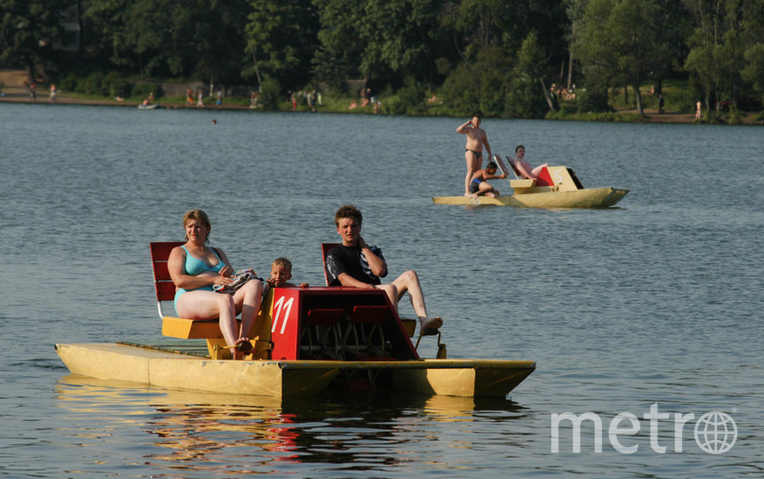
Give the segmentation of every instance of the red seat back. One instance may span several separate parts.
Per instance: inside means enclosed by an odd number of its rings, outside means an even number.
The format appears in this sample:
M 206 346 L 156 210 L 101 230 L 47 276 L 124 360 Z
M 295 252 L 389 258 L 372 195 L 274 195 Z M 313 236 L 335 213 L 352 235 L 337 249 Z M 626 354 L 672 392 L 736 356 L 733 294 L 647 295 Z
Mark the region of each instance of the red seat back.
M 175 242 L 154 242 L 150 243 L 150 247 L 156 297 L 158 302 L 165 301 L 173 301 L 176 289 L 168 270 L 167 262 L 169 255 L 173 248 L 185 244 L 176 240 Z

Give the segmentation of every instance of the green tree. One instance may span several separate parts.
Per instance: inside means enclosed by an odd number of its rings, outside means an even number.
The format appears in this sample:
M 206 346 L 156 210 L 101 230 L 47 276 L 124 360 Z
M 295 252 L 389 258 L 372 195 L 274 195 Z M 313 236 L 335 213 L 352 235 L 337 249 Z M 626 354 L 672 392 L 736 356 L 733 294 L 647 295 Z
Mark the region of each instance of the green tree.
M 684 0 L 686 6 L 695 21 L 696 26 L 689 39 L 690 50 L 685 61 L 685 68 L 694 74 L 704 92 L 706 109 L 710 111 L 714 99 L 718 112 L 719 102 L 729 95 L 736 103 L 742 80 L 741 72 L 745 69 L 745 50 L 740 33 L 741 29 L 742 11 L 743 2 L 739 0 Z
M 512 79 L 512 66 L 511 56 L 501 46 L 495 45 L 480 50 L 473 62 L 462 62 L 448 77 L 442 87 L 442 98 L 444 102 L 456 115 L 469 115 L 477 110 L 481 110 L 485 116 L 501 116 L 505 113 L 507 99 L 506 97 L 508 86 Z
M 612 78 L 620 77 L 633 88 L 639 114 L 644 114 L 640 86 L 657 71 L 664 71 L 671 62 L 671 55 L 664 33 L 669 26 L 662 23 L 661 10 L 657 0 L 592 0 L 587 6 L 583 17 L 574 27 L 576 36 L 573 47 L 575 53 L 585 65 L 601 71 L 603 69 L 613 73 Z
M 251 9 L 246 27 L 246 66 L 243 70 L 243 76 L 249 78 L 254 76 L 259 86 L 262 82 L 262 75 L 266 74 L 278 79 L 283 84 L 295 83 L 297 79 L 302 86 L 307 79 L 310 61 L 315 48 L 318 19 L 315 9 L 309 0 L 248 0 Z
M 427 72 L 435 69 L 433 58 L 437 57 L 437 42 L 440 38 L 439 16 L 442 0 L 390 0 L 382 2 L 372 0 L 367 2 L 364 15 L 370 26 L 365 33 L 366 43 L 362 57 L 361 67 L 362 71 L 371 71 L 376 67 L 383 67 L 401 76 L 414 75 L 419 78 L 427 77 Z
M 528 19 L 527 1 L 487 0 L 462 0 L 448 2 L 444 9 L 443 20 L 443 26 L 454 31 L 454 44 L 459 54 L 464 61 L 470 61 L 476 58 L 479 52 L 489 46 L 506 44 L 519 37 L 522 29 L 521 24 Z
M 546 72 L 549 58 L 538 43 L 538 35 L 534 30 L 525 39 L 517 55 L 517 61 L 515 69 L 521 76 L 526 75 L 536 81 L 550 110 L 554 111 L 558 111 L 558 106 L 552 96 L 546 80 Z
M 164 76 L 189 77 L 212 82 L 237 82 L 241 73 L 240 61 L 243 55 L 244 26 L 249 7 L 245 0 L 190 0 L 182 3 L 172 0 L 91 0 L 87 5 L 86 17 L 92 30 L 88 38 L 95 38 L 94 47 L 115 65 L 145 76 Z
M 114 65 L 119 66 L 128 66 L 131 62 L 131 54 L 126 37 L 127 11 L 132 0 L 91 0 L 88 4 L 84 15 L 86 22 L 85 38 L 96 54 L 104 57 Z
M 315 58 L 315 72 L 322 78 L 334 68 L 363 77 L 367 83 L 374 76 L 384 75 L 402 79 L 412 74 L 419 78 L 426 77 L 436 71 L 435 62 L 442 54 L 440 47 L 443 33 L 440 28 L 439 18 L 443 0 L 391 0 L 384 2 L 373 0 L 313 0 L 318 9 L 321 27 L 318 36 L 322 48 Z
M 613 78 L 619 76 L 634 89 L 638 114 L 644 114 L 642 99 L 640 88 L 641 84 L 658 70 L 664 71 L 671 61 L 671 53 L 664 33 L 670 26 L 661 24 L 660 6 L 657 0 L 591 0 L 587 6 L 584 15 L 574 27 L 576 34 L 573 46 L 574 53 L 587 66 L 602 70 L 613 72 Z
M 21 67 L 26 69 L 29 84 L 35 83 L 35 76 L 38 71 L 47 77 L 47 69 L 55 64 L 54 44 L 64 40 L 64 31 L 60 23 L 62 15 L 65 9 L 75 4 L 74 0 L 0 0 L 0 62 L 8 66 Z
M 744 46 L 744 66 L 741 72 L 742 78 L 751 86 L 753 90 L 759 94 L 762 101 L 764 101 L 764 0 L 748 0 L 743 3 L 742 10 L 741 33 L 741 40 Z
M 352 0 L 312 0 L 317 8 L 321 26 L 318 35 L 320 50 L 314 63 L 315 70 L 320 80 L 324 80 L 322 73 L 335 67 L 339 67 L 349 75 L 361 75 L 361 58 L 365 49 L 364 35 L 367 28 L 364 17 L 364 1 Z

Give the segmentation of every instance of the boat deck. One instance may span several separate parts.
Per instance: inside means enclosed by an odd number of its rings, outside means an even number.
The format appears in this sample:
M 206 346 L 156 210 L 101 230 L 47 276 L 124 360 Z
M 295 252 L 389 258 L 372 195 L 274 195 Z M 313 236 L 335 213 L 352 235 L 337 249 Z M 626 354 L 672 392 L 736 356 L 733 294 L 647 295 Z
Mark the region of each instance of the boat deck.
M 143 342 L 133 341 L 116 341 L 119 344 L 160 351 L 187 355 L 210 359 L 207 345 L 205 340 L 198 340 L 190 339 L 188 340 L 162 340 L 148 344 Z
M 123 343 L 56 344 L 56 351 L 72 373 L 102 379 L 126 380 L 167 388 L 191 389 L 227 393 L 263 395 L 276 397 L 313 396 L 325 389 L 336 378 L 359 374 L 391 390 L 466 397 L 504 397 L 536 368 L 535 362 L 527 361 L 450 359 L 370 361 L 294 360 L 253 360 L 237 361 L 208 359 L 201 342 L 169 340 L 149 345 L 133 345 Z

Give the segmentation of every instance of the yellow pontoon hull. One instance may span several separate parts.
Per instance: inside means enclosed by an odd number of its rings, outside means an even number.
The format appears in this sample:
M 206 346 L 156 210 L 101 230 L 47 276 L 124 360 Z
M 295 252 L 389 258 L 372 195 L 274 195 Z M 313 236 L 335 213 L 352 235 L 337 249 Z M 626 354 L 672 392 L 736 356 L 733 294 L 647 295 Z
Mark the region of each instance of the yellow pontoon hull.
M 432 199 L 435 204 L 480 206 L 487 205 L 510 206 L 538 208 L 593 208 L 613 206 L 627 194 L 630 190 L 609 188 L 584 189 L 571 191 L 556 191 L 508 195 L 493 198 L 482 196 L 473 199 L 465 196 L 451 196 L 433 197 Z
M 444 395 L 466 397 L 504 397 L 535 369 L 535 361 L 506 361 L 442 359 L 406 361 L 361 361 L 265 360 L 243 361 L 218 360 L 115 343 L 93 344 L 56 344 L 57 353 L 72 373 L 102 379 L 124 380 L 166 388 L 199 390 L 213 392 L 280 397 L 314 396 L 326 388 L 330 382 L 343 372 L 359 371 L 390 374 L 393 390 L 435 395 Z

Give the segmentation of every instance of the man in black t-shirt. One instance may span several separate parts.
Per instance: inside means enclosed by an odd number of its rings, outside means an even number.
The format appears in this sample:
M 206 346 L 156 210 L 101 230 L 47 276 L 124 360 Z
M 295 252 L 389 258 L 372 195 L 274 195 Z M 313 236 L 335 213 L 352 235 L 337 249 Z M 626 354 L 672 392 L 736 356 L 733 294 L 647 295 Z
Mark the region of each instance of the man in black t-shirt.
M 396 308 L 401 297 L 408 291 L 413 307 L 420 321 L 421 330 L 436 330 L 441 327 L 443 322 L 440 317 L 428 317 L 420 284 L 416 273 L 412 270 L 406 271 L 390 284 L 381 284 L 380 278 L 387 276 L 387 265 L 379 248 L 367 245 L 360 235 L 362 216 L 360 211 L 351 205 L 345 205 L 335 213 L 335 222 L 338 234 L 342 237 L 342 245 L 330 250 L 326 258 L 326 265 L 331 286 L 344 286 L 371 289 L 381 289 L 386 292 L 391 302 Z

